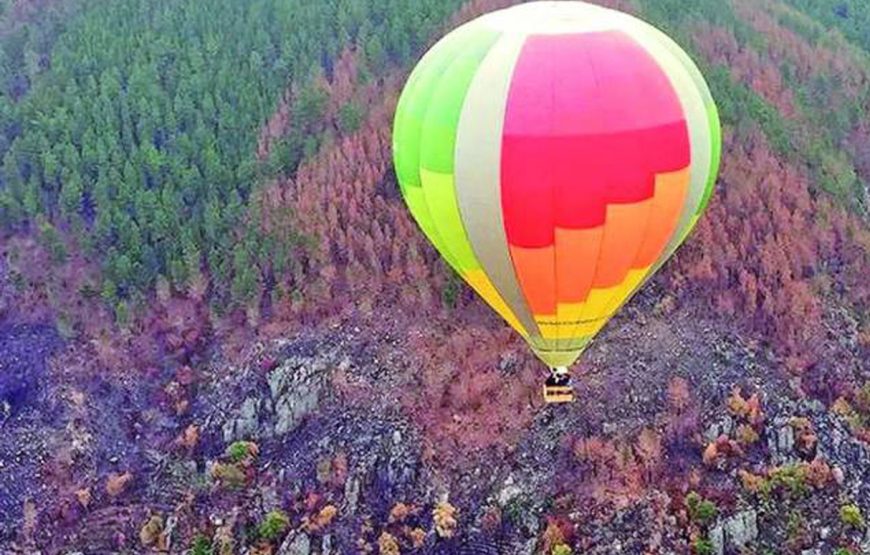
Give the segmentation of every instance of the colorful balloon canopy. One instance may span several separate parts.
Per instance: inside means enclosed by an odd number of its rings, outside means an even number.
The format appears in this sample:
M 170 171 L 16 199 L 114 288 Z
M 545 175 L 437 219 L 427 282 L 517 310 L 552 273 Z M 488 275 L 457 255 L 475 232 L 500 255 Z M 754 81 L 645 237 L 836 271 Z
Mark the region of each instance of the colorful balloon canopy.
M 675 251 L 694 226 L 710 198 L 719 165 L 721 134 L 716 106 L 702 75 L 687 54 L 663 32 L 627 14 L 582 2 L 534 2 L 487 14 L 451 32 L 429 51 L 414 70 L 398 103 L 394 132 L 394 159 L 403 197 L 422 230 L 444 258 L 484 300 L 526 339 L 537 355 L 550 367 L 570 366 L 610 318 Z

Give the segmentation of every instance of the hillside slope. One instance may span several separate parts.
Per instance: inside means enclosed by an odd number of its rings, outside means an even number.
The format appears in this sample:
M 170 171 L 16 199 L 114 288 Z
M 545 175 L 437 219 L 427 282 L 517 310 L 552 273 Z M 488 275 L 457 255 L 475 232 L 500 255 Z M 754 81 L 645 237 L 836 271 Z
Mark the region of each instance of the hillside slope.
M 219 553 L 531 553 L 568 545 L 577 553 L 736 553 L 745 544 L 758 553 L 870 553 L 870 531 L 857 515 L 870 515 L 870 311 L 868 193 L 870 158 L 870 45 L 861 30 L 870 9 L 842 2 L 787 0 L 619 0 L 606 3 L 644 17 L 674 35 L 700 62 L 722 111 L 726 144 L 718 190 L 695 235 L 657 279 L 608 326 L 577 368 L 581 404 L 553 409 L 540 406 L 540 366 L 522 343 L 447 270 L 407 216 L 391 169 L 390 134 L 395 100 L 413 61 L 440 32 L 478 14 L 514 3 L 508 0 L 283 2 L 99 2 L 54 2 L 40 19 L 22 1 L 4 12 L 4 70 L 1 270 L 0 306 L 8 322 L 40 325 L 4 326 L 0 364 L 0 499 L 0 547 L 11 552 L 180 552 L 192 544 Z

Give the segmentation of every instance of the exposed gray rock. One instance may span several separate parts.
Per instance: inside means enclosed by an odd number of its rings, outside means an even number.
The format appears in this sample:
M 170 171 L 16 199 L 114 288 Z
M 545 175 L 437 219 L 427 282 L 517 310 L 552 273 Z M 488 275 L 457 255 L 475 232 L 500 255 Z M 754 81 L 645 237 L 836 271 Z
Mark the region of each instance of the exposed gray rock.
M 789 425 L 780 428 L 778 433 L 777 442 L 777 447 L 780 452 L 784 454 L 790 453 L 790 452 L 794 446 L 794 429 Z
M 714 555 L 724 555 L 725 545 L 724 529 L 721 523 L 719 523 L 710 530 L 709 537 L 711 543 L 713 547 L 713 551 Z
M 164 532 L 166 549 L 167 551 L 172 552 L 173 536 L 177 527 L 178 521 L 177 516 L 172 515 L 167 518 Z
M 310 539 L 306 533 L 300 533 L 295 536 L 291 535 L 287 537 L 278 550 L 276 555 L 309 555 L 311 550 L 311 544 Z
M 736 550 L 741 550 L 756 540 L 758 536 L 757 519 L 757 514 L 755 510 L 748 510 L 736 514 L 718 523 L 710 532 L 709 536 L 716 555 L 724 555 L 726 548 L 732 548 Z
M 261 434 L 259 422 L 259 418 L 262 402 L 258 399 L 251 397 L 247 397 L 239 409 L 236 418 L 227 421 L 223 427 L 223 438 L 226 443 L 230 443 L 238 440 L 260 438 Z
M 260 493 L 261 502 L 263 511 L 267 512 L 281 508 L 281 498 L 275 486 L 272 483 L 261 486 Z
M 355 514 L 358 504 L 360 489 L 360 483 L 358 479 L 354 477 L 350 477 L 345 484 L 344 493 L 344 498 L 346 505 L 346 510 L 347 514 L 351 515 Z
M 831 466 L 834 479 L 841 488 L 844 494 L 855 499 L 865 499 L 870 498 L 870 467 L 866 464 L 870 457 L 870 449 L 867 445 L 851 435 L 843 418 L 827 412 L 812 421 L 819 440 L 817 456 L 827 461 Z
M 521 526 L 529 536 L 537 536 L 541 528 L 541 523 L 537 511 L 531 510 L 527 510 L 521 517 Z
M 521 549 L 520 555 L 534 555 L 538 542 L 537 538 L 532 538 L 525 543 Z
M 508 372 L 513 370 L 517 366 L 518 362 L 518 355 L 514 352 L 509 352 L 501 355 L 499 362 L 499 370 L 503 372 Z
M 731 416 L 725 415 L 724 417 L 710 425 L 705 432 L 704 436 L 708 443 L 715 441 L 722 435 L 729 436 L 734 428 L 734 422 Z
M 782 417 L 777 417 L 773 421 L 768 434 L 768 448 L 770 452 L 772 461 L 776 464 L 781 464 L 795 460 L 794 447 L 794 430 L 791 425 L 788 418 Z
M 522 494 L 522 489 L 515 484 L 512 476 L 509 476 L 506 480 L 503 486 L 499 491 L 497 495 L 497 501 L 500 507 L 504 507 L 513 500 Z
M 725 538 L 728 545 L 732 546 L 739 549 L 745 547 L 752 542 L 758 537 L 757 518 L 757 514 L 754 509 L 741 512 L 725 520 L 724 525 Z
M 282 435 L 294 430 L 305 416 L 312 412 L 317 406 L 319 401 L 323 376 L 327 363 L 326 359 L 316 359 L 300 366 L 297 361 L 292 359 L 271 372 L 268 381 L 271 395 L 274 403 L 275 417 L 274 431 L 276 435 Z
M 224 442 L 228 443 L 238 440 L 264 439 L 289 433 L 296 429 L 305 417 L 312 413 L 319 405 L 327 370 L 334 362 L 334 351 L 312 356 L 291 356 L 266 376 L 267 392 L 257 368 L 247 368 L 236 380 L 244 388 L 240 396 L 244 395 L 244 401 L 239 405 L 226 407 L 227 416 L 218 416 L 225 419 L 221 428 Z

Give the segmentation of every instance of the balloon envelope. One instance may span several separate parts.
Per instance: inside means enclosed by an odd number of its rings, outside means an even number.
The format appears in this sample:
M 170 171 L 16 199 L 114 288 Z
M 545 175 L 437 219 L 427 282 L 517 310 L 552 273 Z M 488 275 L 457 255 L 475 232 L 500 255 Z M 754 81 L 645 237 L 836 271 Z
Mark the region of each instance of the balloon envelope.
M 704 78 L 689 56 L 661 31 L 627 14 L 581 2 L 534 2 L 487 14 L 450 32 L 425 55 L 410 76 L 397 107 L 393 137 L 394 161 L 403 197 L 422 231 L 459 275 L 528 342 L 540 359 L 552 367 L 571 365 L 610 318 L 683 242 L 707 204 L 718 170 L 721 142 L 718 113 Z

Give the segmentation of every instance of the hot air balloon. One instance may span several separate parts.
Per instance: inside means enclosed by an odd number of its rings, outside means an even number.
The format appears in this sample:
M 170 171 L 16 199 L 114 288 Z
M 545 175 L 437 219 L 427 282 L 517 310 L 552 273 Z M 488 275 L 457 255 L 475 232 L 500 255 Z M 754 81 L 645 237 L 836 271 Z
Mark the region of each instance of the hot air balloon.
M 403 197 L 419 227 L 450 266 L 527 341 L 534 353 L 552 370 L 548 401 L 571 400 L 565 373 L 613 315 L 661 267 L 687 237 L 708 203 L 717 175 L 721 149 L 721 131 L 716 106 L 704 78 L 689 56 L 663 32 L 629 14 L 582 2 L 531 2 L 487 14 L 452 31 L 427 52 L 409 77 L 396 109 L 393 138 L 394 164 Z

